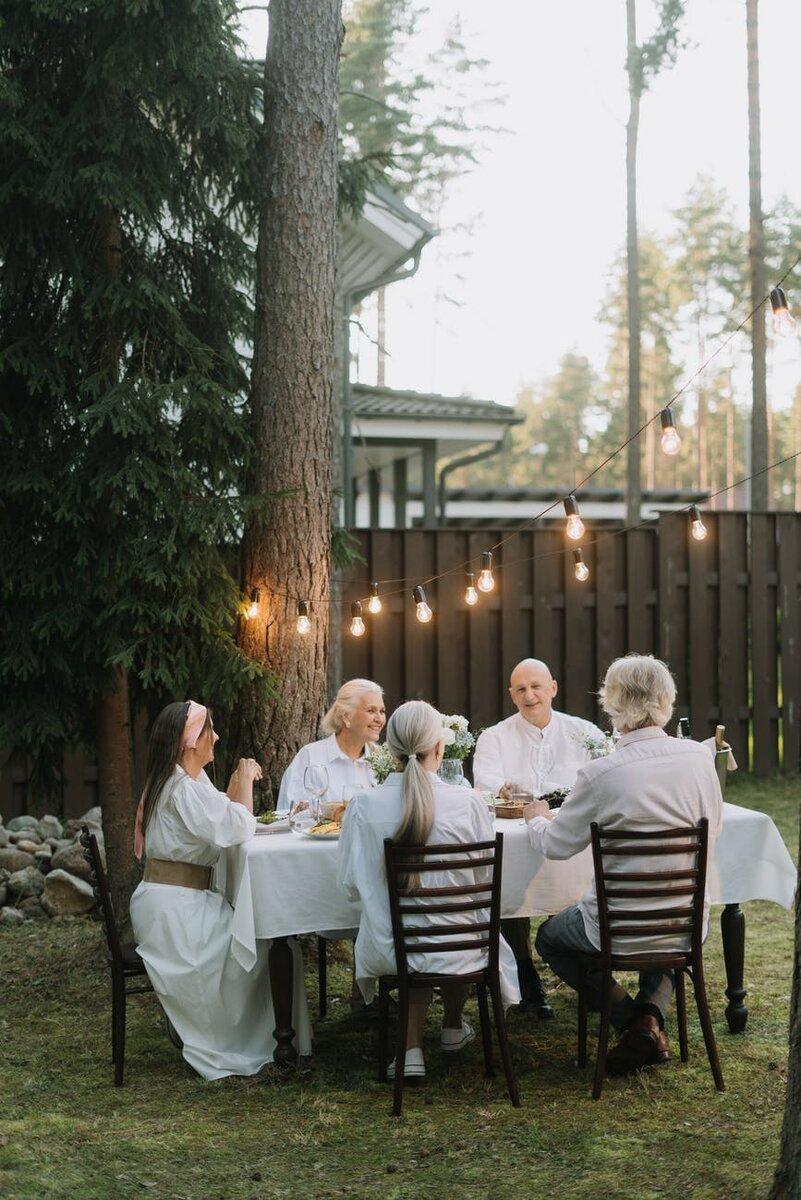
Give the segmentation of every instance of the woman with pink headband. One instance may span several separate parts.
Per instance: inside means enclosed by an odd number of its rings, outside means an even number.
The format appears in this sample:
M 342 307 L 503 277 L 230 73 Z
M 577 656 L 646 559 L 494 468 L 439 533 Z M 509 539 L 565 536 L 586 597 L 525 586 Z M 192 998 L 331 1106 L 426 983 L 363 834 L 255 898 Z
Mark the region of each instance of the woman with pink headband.
M 254 759 L 241 759 L 224 794 L 214 787 L 203 768 L 212 761 L 217 739 L 208 708 L 191 701 L 169 704 L 157 717 L 150 736 L 145 786 L 137 813 L 135 852 L 146 859 L 143 879 L 131 899 L 130 913 L 139 952 L 187 1062 L 205 1079 L 254 1074 L 273 1059 L 275 1026 L 267 963 L 268 941 L 259 942 L 256 963 L 247 972 L 231 954 L 232 906 L 212 887 L 211 870 L 225 847 L 242 843 L 253 836 L 256 824 L 253 814 L 253 781 L 262 777 L 260 767 Z M 293 1013 L 299 1053 L 310 1054 L 311 1035 L 300 950 L 295 946 Z

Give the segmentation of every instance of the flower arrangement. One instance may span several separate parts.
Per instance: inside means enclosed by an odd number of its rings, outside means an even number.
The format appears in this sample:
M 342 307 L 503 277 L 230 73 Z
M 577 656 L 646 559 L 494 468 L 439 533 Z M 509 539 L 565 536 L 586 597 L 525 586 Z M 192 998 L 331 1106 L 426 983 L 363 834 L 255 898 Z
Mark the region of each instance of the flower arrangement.
M 399 769 L 399 765 L 386 744 L 372 745 L 368 750 L 368 758 L 371 769 L 378 785 L 384 783 L 388 776 Z
M 611 735 L 603 735 L 600 737 L 590 734 L 585 735 L 573 734 L 573 738 L 587 754 L 590 760 L 607 756 L 614 748 L 614 741 Z
M 448 715 L 442 714 L 443 727 L 453 735 L 450 741 L 446 743 L 444 751 L 444 758 L 463 761 L 471 751 L 475 743 L 475 738 L 469 729 L 467 719 L 460 715 Z

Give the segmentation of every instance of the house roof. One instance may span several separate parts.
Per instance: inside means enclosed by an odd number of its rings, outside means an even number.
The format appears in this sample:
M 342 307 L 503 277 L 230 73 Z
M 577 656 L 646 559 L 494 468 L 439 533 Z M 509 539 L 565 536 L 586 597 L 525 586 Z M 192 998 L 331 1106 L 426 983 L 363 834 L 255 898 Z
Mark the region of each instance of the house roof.
M 362 418 L 399 418 L 429 421 L 490 422 L 509 426 L 520 423 L 523 419 L 513 408 L 491 401 L 462 396 L 454 397 L 354 384 L 351 389 L 351 406 L 354 416 Z
M 423 246 L 435 236 L 436 230 L 387 188 L 377 185 L 368 192 L 362 212 L 356 219 L 346 214 L 340 221 L 340 246 L 338 266 L 338 289 L 351 297 L 354 302 L 387 283 L 409 263 L 409 273 L 415 273 L 416 261 Z

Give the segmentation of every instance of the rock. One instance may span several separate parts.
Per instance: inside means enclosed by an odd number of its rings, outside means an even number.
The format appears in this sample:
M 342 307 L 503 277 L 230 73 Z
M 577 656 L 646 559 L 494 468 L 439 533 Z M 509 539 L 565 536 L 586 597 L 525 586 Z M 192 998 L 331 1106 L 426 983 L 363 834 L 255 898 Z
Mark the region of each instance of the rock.
M 85 812 L 80 819 L 81 823 L 85 823 L 91 827 L 102 828 L 102 811 L 100 806 L 94 806 Z
M 35 855 L 42 845 L 41 841 L 37 842 L 24 838 L 16 843 L 16 847 L 18 850 L 35 856 Z
M 29 897 L 21 901 L 19 906 L 19 910 L 27 920 L 36 920 L 47 919 L 49 915 L 42 906 L 38 898 L 34 897 Z
M 89 884 L 62 869 L 54 869 L 45 877 L 43 904 L 47 911 L 54 916 L 83 914 L 91 910 L 95 903 L 94 891 Z
M 32 829 L 39 833 L 39 823 L 37 819 L 28 815 L 21 815 L 11 819 L 6 827 L 9 833 L 15 832 L 24 829 Z
M 37 845 L 41 844 L 43 840 L 38 830 L 26 828 L 21 830 L 13 831 L 9 833 L 9 842 L 12 844 L 18 844 L 23 841 L 33 842 Z
M 5 905 L 8 898 L 8 891 L 7 886 L 5 882 L 0 883 L 0 909 Z
M 97 834 L 102 831 L 101 808 L 97 806 L 88 810 L 80 818 L 73 818 L 65 822 L 63 828 L 63 837 L 74 838 L 79 835 L 83 824 L 88 825 L 91 831 Z
M 51 869 L 52 863 L 52 849 L 48 846 L 41 846 L 34 856 L 35 860 L 35 864 L 38 870 L 45 874 Z
M 39 828 L 44 840 L 48 840 L 52 837 L 60 839 L 63 835 L 63 827 L 58 818 L 52 815 L 47 815 L 39 819 Z
M 4 848 L 9 845 L 10 836 L 7 830 L 0 824 L 0 848 Z
M 48 843 L 52 848 L 54 853 L 73 845 L 74 839 L 70 838 L 61 838 L 57 839 L 53 838 L 54 839 L 48 839 Z
M 35 865 L 33 856 L 20 850 L 15 847 L 0 848 L 0 868 L 4 868 L 10 872 L 15 872 Z
M 69 845 L 52 856 L 51 868 L 66 871 L 72 875 L 84 880 L 88 880 L 91 873 L 91 867 L 84 855 L 84 851 L 80 843 L 76 842 Z
M 10 926 L 19 925 L 23 923 L 25 919 L 21 912 L 14 908 L 8 907 L 2 907 L 0 910 L 0 926 Z
M 44 889 L 45 878 L 35 866 L 29 866 L 11 874 L 7 886 L 10 893 L 20 898 L 25 898 L 31 896 L 38 897 Z

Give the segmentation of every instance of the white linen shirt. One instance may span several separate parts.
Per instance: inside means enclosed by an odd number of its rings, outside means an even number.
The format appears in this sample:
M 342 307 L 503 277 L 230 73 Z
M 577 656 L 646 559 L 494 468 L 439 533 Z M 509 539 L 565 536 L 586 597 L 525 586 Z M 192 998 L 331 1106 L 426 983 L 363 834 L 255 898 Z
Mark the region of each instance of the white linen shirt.
M 203 769 L 195 780 L 180 765 L 176 765 L 162 792 L 145 834 L 145 855 L 150 858 L 208 866 L 215 864 L 223 848 L 247 841 L 254 835 L 257 823 L 255 817 L 241 804 L 234 802 L 215 788 Z
M 541 730 L 529 722 L 519 713 L 483 731 L 478 739 L 474 756 L 474 781 L 477 789 L 490 790 L 496 795 L 506 782 L 530 783 L 534 775 L 534 755 L 541 745 L 553 751 L 553 765 L 544 781 L 544 790 L 572 786 L 579 768 L 590 761 L 590 754 L 584 742 L 588 738 L 603 741 L 605 736 L 597 726 L 587 720 L 552 710 L 549 723 Z
M 375 779 L 367 755 L 354 760 L 341 750 L 336 739 L 336 733 L 328 737 L 308 744 L 301 748 L 285 772 L 281 782 L 276 809 L 276 813 L 287 814 L 293 802 L 307 798 L 304 786 L 304 774 L 306 767 L 312 764 L 323 764 L 328 771 L 329 786 L 323 798 L 339 802 L 343 797 L 343 788 L 350 787 L 364 790 L 374 787 Z
M 723 800 L 713 760 L 701 743 L 670 737 L 659 727 L 647 727 L 623 735 L 612 755 L 591 762 L 580 770 L 572 791 L 554 818 L 536 817 L 529 822 L 529 839 L 533 849 L 549 859 L 568 859 L 586 847 L 591 841 L 590 824 L 595 820 L 601 827 L 646 830 L 693 825 L 705 816 L 709 823 L 709 862 L 713 859 L 715 842 L 721 830 Z M 587 938 L 600 950 L 597 899 L 594 879 L 579 903 Z M 663 937 L 642 937 L 636 944 L 630 941 L 619 947 L 622 951 L 684 949 L 682 941 L 669 945 Z M 652 856 L 625 858 L 625 871 L 654 871 Z M 704 937 L 708 926 L 709 893 L 707 888 Z
M 382 785 L 353 798 L 345 814 L 339 844 L 338 881 L 352 900 L 361 902 L 362 914 L 355 946 L 355 976 L 367 1003 L 374 996 L 377 977 L 395 973 L 396 967 L 384 861 L 384 838 L 393 837 L 400 823 L 402 808 L 402 773 L 392 773 Z M 447 785 L 431 774 L 434 796 L 434 818 L 428 844 L 461 843 L 494 840 L 495 834 L 488 808 L 475 791 Z M 464 950 L 450 953 L 434 950 L 408 956 L 411 970 L 451 974 L 465 974 L 487 964 L 485 951 Z M 519 990 L 514 955 L 501 937 L 499 959 L 501 986 L 504 1008 L 519 1001 Z M 446 870 L 427 873 L 426 886 L 437 887 L 473 883 L 473 870 Z M 454 919 L 443 913 L 435 919 L 439 925 Z M 475 914 L 476 921 L 484 919 L 480 911 Z

